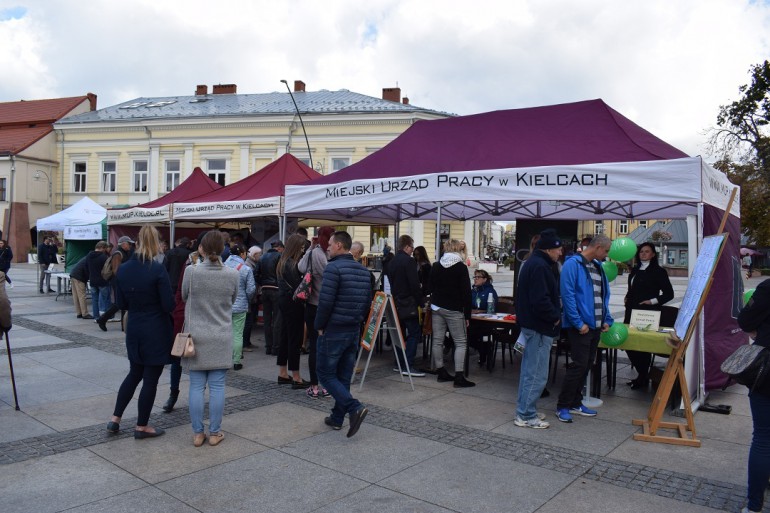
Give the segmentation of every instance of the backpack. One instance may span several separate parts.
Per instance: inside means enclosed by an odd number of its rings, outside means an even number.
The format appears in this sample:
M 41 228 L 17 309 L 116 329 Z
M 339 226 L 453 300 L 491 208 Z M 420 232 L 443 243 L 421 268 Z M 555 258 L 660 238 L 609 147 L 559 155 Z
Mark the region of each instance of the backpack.
M 114 254 L 106 260 L 102 268 L 101 273 L 102 278 L 107 281 L 111 280 L 114 276 L 113 268 L 112 265 L 112 261 Z

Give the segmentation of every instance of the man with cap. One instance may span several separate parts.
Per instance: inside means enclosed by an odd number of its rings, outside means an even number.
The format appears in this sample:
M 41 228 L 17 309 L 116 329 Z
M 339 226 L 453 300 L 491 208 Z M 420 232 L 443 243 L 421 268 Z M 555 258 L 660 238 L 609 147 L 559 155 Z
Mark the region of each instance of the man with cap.
M 559 334 L 561 319 L 561 309 L 558 270 L 557 262 L 562 252 L 562 243 L 554 229 L 543 230 L 533 252 L 521 268 L 516 297 L 517 322 L 521 329 L 521 335 L 526 341 L 522 359 L 516 413 L 515 426 L 539 429 L 549 428 L 549 423 L 543 420 L 545 415 L 537 412 L 536 405 L 545 387 L 548 377 L 549 357 L 553 340 Z
M 260 287 L 263 312 L 265 351 L 266 355 L 277 354 L 280 337 L 281 322 L 278 304 L 278 279 L 276 274 L 277 264 L 285 246 L 281 240 L 272 241 L 272 248 L 260 258 L 257 268 L 257 286 Z
M 612 241 L 605 235 L 597 235 L 590 241 L 581 254 L 574 255 L 566 260 L 561 271 L 560 286 L 563 308 L 562 324 L 567 333 L 572 364 L 567 370 L 557 404 L 556 415 L 560 422 L 571 423 L 574 415 L 593 417 L 598 413 L 582 404 L 582 390 L 591 363 L 595 357 L 601 332 L 606 332 L 613 323 L 609 310 L 610 287 L 601 263 L 607 256 Z
M 112 268 L 112 279 L 109 280 L 110 286 L 114 298 L 116 286 L 116 277 L 119 266 L 133 255 L 133 244 L 136 244 L 129 236 L 121 236 L 118 240 L 117 249 L 111 254 L 110 261 Z M 107 331 L 106 323 L 113 318 L 119 309 L 113 300 L 107 311 L 100 316 L 96 321 L 99 327 L 103 331 Z

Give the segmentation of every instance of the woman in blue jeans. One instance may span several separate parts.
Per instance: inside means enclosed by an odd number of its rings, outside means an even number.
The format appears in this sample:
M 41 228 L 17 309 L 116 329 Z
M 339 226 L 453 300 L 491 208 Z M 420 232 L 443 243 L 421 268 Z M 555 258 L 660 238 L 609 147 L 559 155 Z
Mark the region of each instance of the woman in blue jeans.
M 770 478 L 770 379 L 765 379 L 764 383 L 760 384 L 749 393 L 749 398 L 753 423 L 753 437 L 749 453 L 748 468 L 748 503 L 742 512 L 747 513 L 761 512 L 763 508 L 764 494 Z M 752 297 L 741 311 L 738 317 L 738 323 L 741 329 L 749 334 L 755 339 L 754 343 L 770 349 L 770 279 L 762 282 L 756 289 Z
M 223 265 L 220 256 L 224 248 L 224 238 L 220 231 L 210 231 L 201 238 L 198 252 L 204 261 L 186 268 L 181 286 L 182 298 L 185 302 L 185 332 L 192 334 L 196 352 L 194 356 L 181 359 L 183 366 L 190 371 L 189 409 L 194 436 L 193 443 L 196 448 L 202 446 L 206 439 L 203 420 L 205 403 L 204 394 L 207 383 L 209 388 L 209 445 L 216 446 L 225 438 L 221 428 L 225 398 L 225 374 L 232 365 L 233 340 L 232 335 L 232 307 L 238 294 L 239 282 L 239 272 Z

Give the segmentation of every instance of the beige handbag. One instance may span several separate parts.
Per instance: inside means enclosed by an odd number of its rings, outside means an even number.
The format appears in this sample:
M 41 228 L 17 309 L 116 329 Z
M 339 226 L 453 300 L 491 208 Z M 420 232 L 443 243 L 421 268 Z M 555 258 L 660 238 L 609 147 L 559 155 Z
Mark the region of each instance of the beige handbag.
M 178 333 L 175 338 L 171 353 L 172 356 L 183 357 L 190 357 L 195 356 L 195 349 L 192 337 L 190 333 Z

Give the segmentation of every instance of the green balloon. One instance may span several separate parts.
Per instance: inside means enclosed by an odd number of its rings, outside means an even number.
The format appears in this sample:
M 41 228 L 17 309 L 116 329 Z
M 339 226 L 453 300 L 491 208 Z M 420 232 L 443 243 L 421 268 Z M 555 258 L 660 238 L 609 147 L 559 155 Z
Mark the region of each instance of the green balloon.
M 630 238 L 626 237 L 620 237 L 613 241 L 608 255 L 612 259 L 621 262 L 625 262 L 633 259 L 637 251 L 636 243 Z
M 608 281 L 611 282 L 617 277 L 618 273 L 618 267 L 614 262 L 610 261 L 605 261 L 601 264 Z
M 609 347 L 616 347 L 622 345 L 626 340 L 628 336 L 628 329 L 626 325 L 622 323 L 614 323 L 609 329 L 608 331 L 601 334 L 601 340 L 603 344 Z
M 755 290 L 754 288 L 745 291 L 743 295 L 743 304 L 746 305 L 754 294 Z

